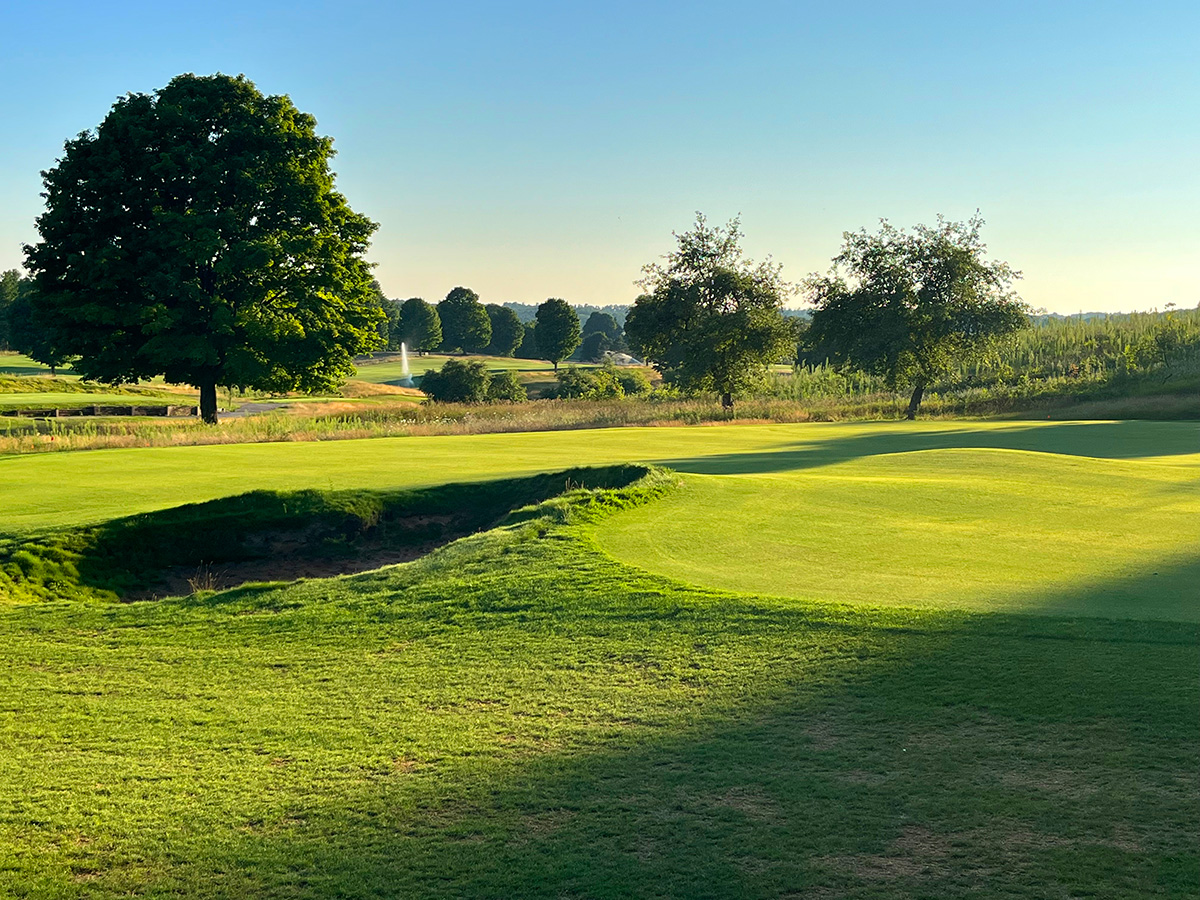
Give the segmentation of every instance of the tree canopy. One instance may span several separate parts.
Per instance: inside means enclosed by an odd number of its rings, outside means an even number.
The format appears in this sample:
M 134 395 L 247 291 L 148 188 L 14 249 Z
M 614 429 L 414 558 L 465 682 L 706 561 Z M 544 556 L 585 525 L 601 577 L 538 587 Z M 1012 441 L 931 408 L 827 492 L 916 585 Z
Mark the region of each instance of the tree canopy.
M 677 248 L 660 262 L 645 266 L 641 285 L 647 292 L 638 297 L 625 322 L 625 333 L 631 347 L 662 373 L 665 381 L 688 391 L 717 391 L 726 407 L 732 406 L 734 396 L 761 378 L 771 364 L 785 359 L 794 352 L 796 332 L 780 313 L 791 286 L 782 280 L 779 266 L 770 260 L 755 264 L 742 257 L 740 223 L 736 217 L 725 226 L 710 226 L 700 213 L 693 229 L 676 236 Z
M 516 312 L 509 308 L 494 304 L 488 304 L 484 307 L 490 319 L 491 329 L 491 342 L 485 351 L 491 355 L 505 357 L 513 356 L 516 350 L 520 347 L 525 335 L 525 329 Z
M 474 291 L 461 286 L 453 288 L 437 306 L 443 334 L 442 349 L 452 352 L 477 353 L 484 352 L 491 340 L 491 320 Z
M 381 345 L 377 328 L 383 314 L 372 292 L 370 267 L 363 257 L 376 224 L 353 211 L 335 189 L 331 170 L 332 140 L 315 133 L 316 122 L 284 96 L 265 96 L 245 77 L 183 75 L 152 95 L 139 93 L 120 98 L 97 129 L 67 142 L 59 163 L 44 173 L 46 210 L 37 223 L 42 240 L 26 248 L 27 266 L 35 281 L 33 317 L 50 331 L 57 349 L 77 357 L 76 368 L 83 376 L 116 384 L 161 375 L 168 381 L 198 386 L 203 419 L 215 423 L 217 385 L 270 390 L 328 390 L 353 372 L 353 356 Z
M 405 344 L 410 350 L 429 351 L 437 349 L 442 344 L 443 336 L 440 318 L 436 308 L 422 299 L 414 297 L 406 300 L 399 307 L 398 341 Z
M 542 356 L 552 362 L 556 372 L 559 362 L 566 358 L 580 345 L 581 337 L 580 321 L 575 311 L 565 300 L 557 298 L 549 298 L 537 308 L 535 332 L 538 348 Z
M 877 233 L 862 231 L 844 234 L 844 245 L 829 274 L 808 279 L 809 300 L 815 308 L 805 342 L 810 355 L 841 367 L 855 368 L 882 376 L 891 388 L 906 386 L 913 388 L 906 417 L 915 418 L 926 387 L 953 365 L 981 349 L 997 337 L 1027 326 L 1029 310 L 1010 287 L 1019 274 L 1003 261 L 988 261 L 980 232 L 984 221 L 977 215 L 966 222 L 952 222 L 939 217 L 936 226 L 917 225 L 910 234 L 883 221 Z
M 621 337 L 622 328 L 615 318 L 609 313 L 601 311 L 593 311 L 588 317 L 582 328 L 582 335 L 586 337 L 597 332 L 605 334 L 611 342 L 615 342 Z

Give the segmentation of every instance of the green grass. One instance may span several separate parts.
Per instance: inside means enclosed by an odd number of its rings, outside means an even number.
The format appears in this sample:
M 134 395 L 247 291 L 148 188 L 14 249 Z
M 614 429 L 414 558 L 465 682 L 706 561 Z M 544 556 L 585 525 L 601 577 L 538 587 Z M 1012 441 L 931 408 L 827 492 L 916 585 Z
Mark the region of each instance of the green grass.
M 255 490 L 410 488 L 560 470 L 581 464 L 604 465 L 627 462 L 656 462 L 693 474 L 751 474 L 816 468 L 861 457 L 926 449 L 992 447 L 1119 459 L 1162 458 L 1181 465 L 1200 466 L 1200 424 L 1140 422 L 954 422 L 769 425 L 690 428 L 633 428 L 501 434 L 420 436 L 389 439 L 121 449 L 0 457 L 0 533 L 18 533 L 40 528 L 83 524 Z
M 621 565 L 596 547 L 605 511 L 661 490 L 662 477 L 643 486 L 552 502 L 522 522 L 457 543 L 422 561 L 360 576 L 152 603 L 24 605 L 0 611 L 0 895 L 58 897 L 851 897 L 1197 897 L 1196 808 L 1200 632 L 1187 623 L 1134 623 L 844 607 L 695 589 Z
M 177 395 L 158 395 L 142 393 L 76 393 L 41 392 L 39 393 L 8 393 L 0 394 L 0 410 L 6 410 L 36 408 L 68 408 L 89 407 L 93 405 L 150 405 L 169 404 L 186 405 L 188 399 Z
M 694 476 L 670 499 L 623 514 L 604 530 L 601 544 L 620 559 L 696 584 L 799 598 L 878 605 L 1200 620 L 1200 466 L 1157 461 L 1103 460 L 1009 450 L 931 450 L 861 458 L 819 468 L 749 476 Z
M 148 512 L 247 489 L 310 490 L 299 517 L 374 521 L 405 488 L 553 470 L 586 461 L 666 460 L 682 474 L 554 498 L 415 562 L 355 576 L 124 604 L 86 598 L 0 606 L 0 897 L 475 897 L 1200 898 L 1200 720 L 1200 628 L 1193 612 L 1200 426 L 1182 423 L 951 423 L 648 429 L 92 452 L 0 459 L 0 501 L 10 542 L 49 548 L 56 536 L 74 566 L 104 545 L 143 572 L 230 529 L 299 524 L 293 498 L 263 494 L 184 511 Z M 613 558 L 637 552 L 636 532 L 681 536 L 677 557 L 716 555 L 706 574 L 657 572 Z M 743 581 L 773 578 L 797 546 L 810 552 L 803 588 L 787 578 L 725 591 L 710 572 L 735 564 Z M 543 497 L 565 476 L 547 476 L 532 495 L 497 483 L 473 495 L 506 497 L 496 508 Z M 783 549 L 747 563 L 748 533 Z M 837 555 L 842 584 L 820 567 L 817 553 Z M 402 502 L 432 512 L 421 493 Z

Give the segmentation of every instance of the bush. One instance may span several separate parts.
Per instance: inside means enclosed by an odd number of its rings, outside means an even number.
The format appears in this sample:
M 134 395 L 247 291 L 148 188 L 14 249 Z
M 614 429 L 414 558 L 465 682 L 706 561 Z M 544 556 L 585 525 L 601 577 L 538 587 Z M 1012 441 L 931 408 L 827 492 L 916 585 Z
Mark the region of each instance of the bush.
M 625 395 L 630 396 L 644 396 L 651 392 L 652 386 L 648 376 L 642 369 L 616 369 L 616 374 Z
M 454 402 L 477 403 L 486 401 L 489 397 L 489 387 L 491 379 L 486 367 L 482 362 L 472 361 L 448 360 L 440 370 L 427 370 L 420 383 L 421 389 L 432 401 L 446 403 Z
M 586 371 L 570 365 L 558 374 L 559 385 L 555 395 L 561 399 L 587 399 L 591 400 L 620 399 L 626 395 L 619 371 L 610 363 L 600 369 Z
M 509 371 L 504 371 L 492 376 L 487 391 L 487 399 L 492 402 L 501 401 L 520 402 L 528 399 L 526 391 L 515 372 Z

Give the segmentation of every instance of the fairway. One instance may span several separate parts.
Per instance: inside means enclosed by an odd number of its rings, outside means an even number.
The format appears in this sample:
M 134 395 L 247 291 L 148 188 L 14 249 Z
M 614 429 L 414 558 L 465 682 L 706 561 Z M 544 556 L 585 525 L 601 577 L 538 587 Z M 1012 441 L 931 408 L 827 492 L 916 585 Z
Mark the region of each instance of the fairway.
M 619 428 L 579 431 L 409 437 L 367 440 L 122 449 L 0 457 L 0 533 L 17 533 L 44 527 L 77 525 L 260 489 L 278 490 L 419 487 L 455 481 L 479 480 L 621 462 L 656 462 L 690 473 L 742 475 L 814 470 L 850 460 L 928 449 L 1000 448 L 1113 459 L 1161 461 L 1200 474 L 1200 425 L 1190 423 L 1120 422 L 956 422 L 774 425 L 683 428 Z

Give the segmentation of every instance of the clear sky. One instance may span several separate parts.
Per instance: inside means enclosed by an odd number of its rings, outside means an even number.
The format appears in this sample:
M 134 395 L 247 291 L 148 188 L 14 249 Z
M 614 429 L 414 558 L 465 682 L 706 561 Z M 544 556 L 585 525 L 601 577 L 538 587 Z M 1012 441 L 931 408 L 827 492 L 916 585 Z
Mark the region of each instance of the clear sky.
M 792 281 L 827 267 L 844 233 L 888 219 L 899 226 L 982 213 L 991 253 L 1025 272 L 1020 292 L 1032 305 L 1062 312 L 1196 306 L 1200 298 L 1200 3 L 1147 3 L 697 2 L 321 3 L 212 0 L 204 3 L 0 1 L 0 271 L 19 265 L 41 207 L 39 170 L 52 166 L 66 138 L 97 125 L 120 94 L 158 89 L 180 72 L 246 74 L 266 93 L 286 93 L 336 141 L 338 185 L 353 207 L 381 223 L 370 254 L 387 295 L 438 300 L 454 285 L 472 286 L 486 302 L 539 302 L 549 296 L 595 304 L 632 302 L 640 267 L 672 248 L 671 231 L 687 229 L 699 209 L 718 222 L 740 213 L 750 256 L 774 255 Z

